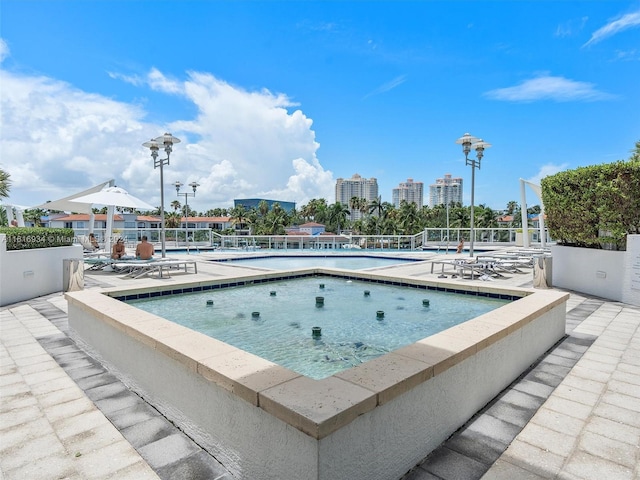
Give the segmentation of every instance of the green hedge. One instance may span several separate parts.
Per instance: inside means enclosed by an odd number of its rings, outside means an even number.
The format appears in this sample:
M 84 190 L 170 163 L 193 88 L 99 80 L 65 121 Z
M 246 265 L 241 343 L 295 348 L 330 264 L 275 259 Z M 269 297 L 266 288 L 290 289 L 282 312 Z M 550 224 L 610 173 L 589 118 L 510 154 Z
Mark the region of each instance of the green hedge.
M 542 179 L 541 186 L 547 226 L 552 237 L 561 244 L 592 248 L 626 249 L 626 235 L 640 233 L 640 161 L 630 160 L 569 170 Z
M 75 234 L 73 229 L 64 228 L 20 227 L 0 227 L 0 234 L 6 234 L 7 250 L 19 250 L 54 247 L 65 246 L 69 246 L 73 244 Z

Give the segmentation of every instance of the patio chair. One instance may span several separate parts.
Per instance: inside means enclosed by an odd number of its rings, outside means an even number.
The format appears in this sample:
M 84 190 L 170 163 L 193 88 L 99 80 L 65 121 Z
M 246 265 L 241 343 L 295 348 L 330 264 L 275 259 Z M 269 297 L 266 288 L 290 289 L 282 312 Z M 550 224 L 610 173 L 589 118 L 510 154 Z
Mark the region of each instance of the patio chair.
M 183 260 L 164 258 L 166 259 L 134 260 L 122 263 L 118 262 L 113 265 L 114 269 L 119 269 L 120 273 L 125 272 L 127 277 L 135 278 L 139 278 L 153 273 L 157 273 L 159 278 L 163 278 L 169 275 L 169 271 L 184 269 L 184 273 L 188 273 L 188 267 L 193 267 L 195 273 L 197 273 L 197 262 L 194 260 Z
M 91 242 L 88 236 L 84 235 L 82 235 L 78 237 L 78 241 L 83 248 L 83 252 L 86 253 L 93 253 L 98 251 L 99 249 L 95 248 L 95 247 Z

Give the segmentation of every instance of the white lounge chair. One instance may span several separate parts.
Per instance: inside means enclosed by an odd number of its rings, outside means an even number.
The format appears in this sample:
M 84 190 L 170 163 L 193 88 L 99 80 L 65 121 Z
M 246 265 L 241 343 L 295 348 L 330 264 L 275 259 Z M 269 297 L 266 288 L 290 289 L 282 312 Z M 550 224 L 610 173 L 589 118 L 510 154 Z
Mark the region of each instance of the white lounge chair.
M 113 264 L 113 268 L 121 273 L 127 271 L 126 276 L 133 278 L 139 278 L 154 273 L 158 273 L 158 278 L 163 278 L 168 275 L 171 270 L 184 269 L 184 273 L 188 273 L 188 268 L 193 267 L 195 273 L 197 273 L 197 262 L 194 260 L 184 260 L 164 258 L 166 259 L 134 260 L 123 262 L 117 262 Z

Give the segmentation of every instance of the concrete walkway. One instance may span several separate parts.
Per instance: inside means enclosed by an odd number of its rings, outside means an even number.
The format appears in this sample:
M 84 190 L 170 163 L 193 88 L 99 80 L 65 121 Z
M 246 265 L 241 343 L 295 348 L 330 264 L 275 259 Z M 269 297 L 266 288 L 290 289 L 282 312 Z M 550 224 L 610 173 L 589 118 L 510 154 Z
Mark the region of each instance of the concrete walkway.
M 640 479 L 640 308 L 572 293 L 567 309 L 567 337 L 424 461 L 405 476 L 405 480 L 534 479 Z M 0 479 L 79 479 L 232 479 L 224 467 L 78 347 L 67 336 L 66 300 L 59 293 L 0 308 Z M 86 275 L 85 288 L 132 283 L 113 274 Z M 236 267 L 207 265 L 198 268 L 204 278 L 237 275 Z M 423 264 L 398 267 L 398 277 L 424 275 Z M 526 286 L 531 284 L 531 274 L 506 279 L 505 284 Z M 170 280 L 132 280 L 137 285 Z

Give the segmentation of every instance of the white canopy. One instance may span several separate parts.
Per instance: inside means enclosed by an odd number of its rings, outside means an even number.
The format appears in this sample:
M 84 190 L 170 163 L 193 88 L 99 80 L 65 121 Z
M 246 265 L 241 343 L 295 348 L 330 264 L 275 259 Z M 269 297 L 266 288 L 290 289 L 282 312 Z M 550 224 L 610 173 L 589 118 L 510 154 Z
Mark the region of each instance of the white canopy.
M 110 206 L 132 208 L 138 209 L 153 210 L 154 207 L 140 199 L 130 194 L 125 190 L 119 187 L 111 186 L 95 192 L 80 196 L 76 196 L 68 201 L 72 203 L 80 203 L 93 205 L 98 204 L 105 206 Z
M 70 204 L 87 205 L 91 207 L 96 204 L 107 206 L 107 220 L 105 242 L 105 251 L 110 252 L 113 227 L 113 217 L 115 213 L 115 207 L 121 207 L 141 209 L 152 210 L 154 207 L 132 195 L 122 188 L 112 186 L 81 196 L 74 196 L 74 198 L 69 200 Z
M 70 212 L 85 213 L 91 214 L 93 205 L 92 203 L 82 203 L 72 202 L 73 199 L 97 192 L 101 191 L 106 186 L 114 186 L 114 180 L 112 179 L 83 191 L 63 198 L 58 200 L 51 201 L 31 208 L 35 208 Z

